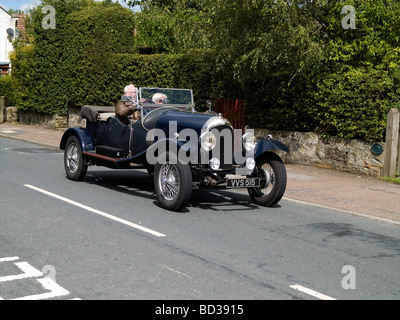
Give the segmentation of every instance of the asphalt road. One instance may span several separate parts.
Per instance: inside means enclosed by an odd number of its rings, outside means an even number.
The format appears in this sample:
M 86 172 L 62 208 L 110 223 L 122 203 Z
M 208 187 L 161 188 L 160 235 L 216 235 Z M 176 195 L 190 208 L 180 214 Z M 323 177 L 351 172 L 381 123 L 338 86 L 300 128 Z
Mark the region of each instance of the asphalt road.
M 274 208 L 264 208 L 252 204 L 246 191 L 194 191 L 190 207 L 180 212 L 170 212 L 158 207 L 152 183 L 146 171 L 117 171 L 99 167 L 90 167 L 84 182 L 72 182 L 65 177 L 62 152 L 12 140 L 0 138 L 0 298 L 5 299 L 133 299 L 166 300 L 196 299 L 215 300 L 256 300 L 381 299 L 398 300 L 400 296 L 400 245 L 399 226 L 294 202 L 283 200 Z

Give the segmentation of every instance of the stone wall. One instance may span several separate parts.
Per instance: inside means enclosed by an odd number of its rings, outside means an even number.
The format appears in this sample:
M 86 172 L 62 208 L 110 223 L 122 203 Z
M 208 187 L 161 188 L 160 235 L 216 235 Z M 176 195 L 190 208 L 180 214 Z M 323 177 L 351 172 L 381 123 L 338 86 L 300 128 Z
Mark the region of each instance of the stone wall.
M 18 121 L 22 124 L 31 125 L 39 125 L 48 128 L 54 129 L 72 127 L 85 127 L 85 120 L 81 118 L 80 113 L 80 109 L 74 110 L 73 108 L 67 116 L 63 116 L 43 114 L 31 112 L 25 112 L 19 111 L 17 119 L 12 121 Z
M 363 140 L 351 139 L 347 139 L 336 137 L 325 138 L 317 134 L 306 132 L 297 132 L 279 131 L 257 128 L 253 128 L 257 138 L 263 139 L 267 139 L 268 134 L 272 134 L 272 138 L 280 141 L 286 145 L 290 150 L 288 153 L 280 152 L 279 153 L 285 163 L 300 164 L 340 170 L 350 172 L 378 177 L 382 176 L 384 157 L 384 153 L 377 155 L 371 152 L 372 143 L 367 142 Z

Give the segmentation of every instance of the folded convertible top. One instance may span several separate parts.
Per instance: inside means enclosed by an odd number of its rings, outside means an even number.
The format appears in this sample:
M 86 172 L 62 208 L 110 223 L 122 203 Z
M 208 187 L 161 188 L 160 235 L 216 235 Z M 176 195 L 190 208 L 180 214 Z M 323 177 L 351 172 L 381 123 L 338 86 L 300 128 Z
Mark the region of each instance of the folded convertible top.
M 82 117 L 87 120 L 91 122 L 97 123 L 99 121 L 99 117 L 98 117 L 100 113 L 114 113 L 115 111 L 115 107 L 113 106 L 92 106 L 86 105 L 82 107 L 81 112 Z

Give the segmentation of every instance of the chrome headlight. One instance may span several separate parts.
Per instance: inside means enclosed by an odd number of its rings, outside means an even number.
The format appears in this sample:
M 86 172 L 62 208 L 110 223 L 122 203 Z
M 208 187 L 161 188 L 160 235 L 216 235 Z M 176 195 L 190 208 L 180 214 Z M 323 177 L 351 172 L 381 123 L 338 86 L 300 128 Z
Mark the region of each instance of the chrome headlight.
M 248 158 L 246 161 L 245 165 L 248 170 L 253 170 L 255 168 L 256 164 L 255 160 L 253 159 L 255 158 Z
M 245 150 L 250 151 L 254 149 L 256 145 L 256 138 L 253 133 L 245 133 L 242 137 L 242 145 Z
M 202 148 L 207 151 L 210 151 L 214 149 L 216 145 L 217 141 L 216 137 L 213 132 L 208 131 L 203 133 L 200 136 L 200 143 Z
M 220 162 L 218 158 L 213 158 L 209 161 L 209 165 L 212 170 L 218 170 L 220 166 Z

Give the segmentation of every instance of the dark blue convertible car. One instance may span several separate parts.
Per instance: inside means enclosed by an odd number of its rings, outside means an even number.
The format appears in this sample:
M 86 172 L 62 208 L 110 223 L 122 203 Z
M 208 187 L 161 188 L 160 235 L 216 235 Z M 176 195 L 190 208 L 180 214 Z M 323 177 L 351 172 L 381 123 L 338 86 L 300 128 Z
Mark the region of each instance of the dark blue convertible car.
M 135 121 L 131 119 L 127 125 L 115 116 L 115 107 L 95 106 L 83 106 L 81 112 L 82 116 L 86 121 L 86 128 L 76 127 L 68 129 L 64 134 L 60 143 L 60 149 L 64 150 L 64 165 L 67 177 L 76 181 L 83 180 L 89 166 L 96 165 L 116 169 L 146 169 L 154 181 L 154 187 L 157 198 L 161 206 L 166 209 L 176 211 L 186 206 L 189 201 L 193 188 L 246 188 L 252 200 L 257 204 L 264 206 L 274 206 L 282 197 L 286 188 L 286 169 L 281 159 L 273 150 L 288 151 L 287 147 L 278 141 L 270 139 L 257 141 L 252 131 L 234 130 L 228 120 L 221 115 L 211 111 L 202 113 L 195 111 L 192 90 L 186 89 L 140 88 L 136 100 L 132 102 L 140 112 L 140 119 Z M 164 98 L 161 105 L 153 102 L 153 96 L 161 94 Z

